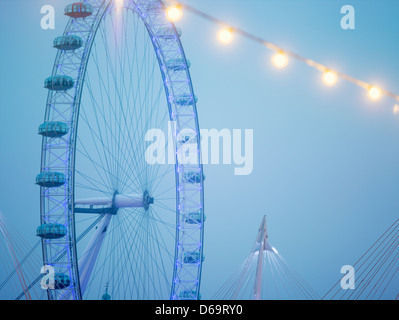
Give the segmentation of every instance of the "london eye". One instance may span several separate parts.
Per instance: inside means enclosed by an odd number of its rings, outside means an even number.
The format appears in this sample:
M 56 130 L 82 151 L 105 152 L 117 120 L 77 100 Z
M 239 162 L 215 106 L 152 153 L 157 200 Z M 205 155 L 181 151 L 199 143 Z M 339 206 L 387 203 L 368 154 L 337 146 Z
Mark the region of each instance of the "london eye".
M 53 45 L 57 52 L 51 75 L 46 79 L 44 85 L 48 92 L 44 121 L 38 129 L 42 139 L 41 171 L 35 179 L 40 188 L 40 223 L 36 233 L 42 240 L 43 264 L 53 269 L 53 283 L 47 281 L 49 275 L 43 276 L 42 284 L 47 285 L 47 299 L 101 299 L 106 291 L 107 299 L 198 299 L 200 295 L 201 272 L 203 260 L 204 202 L 204 177 L 200 157 L 200 137 L 195 95 L 189 71 L 190 62 L 186 59 L 180 39 L 181 33 L 167 18 L 163 4 L 158 0 L 89 0 L 68 5 L 64 14 L 69 17 L 64 33 L 55 39 Z M 156 161 L 158 155 L 148 154 L 147 132 L 152 129 L 168 132 L 171 137 L 162 152 L 168 153 L 169 162 Z M 189 140 L 179 139 L 179 132 L 189 129 L 194 133 Z M 191 151 L 190 161 L 183 161 L 188 143 Z M 149 162 L 148 156 L 155 156 L 155 161 Z

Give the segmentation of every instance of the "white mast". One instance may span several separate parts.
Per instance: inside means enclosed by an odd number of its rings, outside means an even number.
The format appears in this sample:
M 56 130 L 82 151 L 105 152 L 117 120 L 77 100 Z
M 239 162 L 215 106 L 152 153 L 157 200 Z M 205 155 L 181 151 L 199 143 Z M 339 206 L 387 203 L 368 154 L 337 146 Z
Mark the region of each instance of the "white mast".
M 256 240 L 256 244 L 259 246 L 257 252 L 258 250 L 258 257 L 256 275 L 255 283 L 254 288 L 254 300 L 261 300 L 262 276 L 263 266 L 264 254 L 266 250 L 272 250 L 270 246 L 267 241 L 268 236 L 267 233 L 267 229 L 266 214 L 262 220 L 258 233 Z

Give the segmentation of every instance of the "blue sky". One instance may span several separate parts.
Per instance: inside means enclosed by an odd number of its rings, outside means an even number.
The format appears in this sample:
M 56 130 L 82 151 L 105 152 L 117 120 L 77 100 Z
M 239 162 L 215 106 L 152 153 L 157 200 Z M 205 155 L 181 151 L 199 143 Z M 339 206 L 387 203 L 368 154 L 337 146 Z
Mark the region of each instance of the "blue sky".
M 217 26 L 187 12 L 177 26 L 183 30 L 182 40 L 186 54 L 192 65 L 191 74 L 198 101 L 200 128 L 254 129 L 254 169 L 250 176 L 234 176 L 234 165 L 206 165 L 205 201 L 207 218 L 204 247 L 206 258 L 203 268 L 202 296 L 208 299 L 238 267 L 247 255 L 255 238 L 258 226 L 264 214 L 268 216 L 270 242 L 284 257 L 290 266 L 305 278 L 321 296 L 338 280 L 341 266 L 354 263 L 362 254 L 398 216 L 399 146 L 399 116 L 391 113 L 395 102 L 388 97 L 371 103 L 364 90 L 342 80 L 332 88 L 323 85 L 318 72 L 292 59 L 284 70 L 274 69 L 270 62 L 271 51 L 238 35 L 230 46 L 221 45 L 216 39 Z M 390 91 L 399 92 L 399 19 L 399 3 L 392 0 L 324 1 L 256 0 L 184 0 L 188 4 L 274 43 L 360 79 L 378 84 Z M 63 15 L 63 8 L 70 1 L 50 0 L 1 0 L 0 5 L 1 78 L 0 87 L 0 209 L 29 241 L 34 241 L 35 228 L 39 222 L 39 191 L 33 180 L 40 169 L 41 138 L 37 135 L 37 127 L 43 121 L 46 97 L 43 81 L 51 72 L 56 51 L 52 47 L 52 40 L 62 32 L 67 20 Z M 40 26 L 40 7 L 46 4 L 54 5 L 57 13 L 55 30 L 42 30 Z M 340 26 L 340 8 L 347 3 L 353 5 L 356 13 L 356 30 L 343 30 Z

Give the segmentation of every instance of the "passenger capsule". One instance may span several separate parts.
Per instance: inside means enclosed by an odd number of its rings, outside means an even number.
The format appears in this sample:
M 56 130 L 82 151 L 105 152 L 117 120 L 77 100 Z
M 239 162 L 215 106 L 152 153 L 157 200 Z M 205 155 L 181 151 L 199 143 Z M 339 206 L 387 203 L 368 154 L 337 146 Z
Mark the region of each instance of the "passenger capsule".
M 184 263 L 192 264 L 199 263 L 200 259 L 200 252 L 199 252 L 193 251 L 195 252 L 188 252 L 184 253 L 183 260 Z M 205 258 L 203 254 L 202 258 L 202 262 L 203 262 Z
M 191 212 L 185 215 L 185 222 L 189 224 L 196 224 L 201 223 L 201 218 L 202 212 L 203 211 L 199 210 L 195 212 Z M 205 214 L 203 220 L 205 223 L 206 219 Z
M 56 91 L 65 91 L 71 89 L 74 85 L 74 81 L 71 77 L 63 75 L 56 75 L 58 76 L 54 76 L 48 77 L 45 81 L 45 88 Z
M 39 226 L 36 231 L 36 235 L 44 239 L 58 239 L 64 237 L 67 233 L 67 229 L 64 225 L 60 224 L 45 224 Z
M 58 289 L 64 289 L 70 286 L 71 285 L 71 281 L 70 277 L 62 273 L 55 273 L 54 278 L 54 289 L 60 290 Z
M 54 39 L 53 43 L 53 47 L 58 49 L 67 51 L 70 50 L 75 50 L 80 48 L 83 44 L 83 39 L 78 36 L 72 35 L 64 35 L 58 37 Z
M 156 35 L 157 37 L 162 39 L 167 40 L 175 39 L 176 37 L 176 35 L 174 29 L 169 27 L 166 27 L 159 30 Z M 176 28 L 177 36 L 180 37 L 181 37 L 182 33 L 182 31 L 178 28 Z
M 93 10 L 92 6 L 88 3 L 79 2 L 77 3 L 70 4 L 65 7 L 65 9 L 64 14 L 70 17 L 75 18 L 84 18 L 89 16 L 93 14 Z
M 42 187 L 52 188 L 55 187 L 59 187 L 65 184 L 65 177 L 63 173 L 55 172 L 43 172 L 36 176 L 36 184 Z
M 156 13 L 164 9 L 161 4 L 162 3 L 157 2 L 151 2 L 146 5 L 148 6 L 143 7 L 143 11 L 147 11 L 149 13 Z
M 69 129 L 67 124 L 62 122 L 45 122 L 39 126 L 38 133 L 43 136 L 55 138 L 53 137 L 61 137 L 68 133 Z
M 191 64 L 192 63 L 188 60 L 187 60 L 179 58 L 177 59 L 171 59 L 166 62 L 166 66 L 169 70 L 178 71 L 182 71 L 187 69 L 190 68 Z M 187 61 L 187 65 L 186 62 L 186 60 Z
M 179 298 L 182 299 L 188 299 L 193 300 L 191 299 L 196 299 L 197 295 L 197 291 L 193 290 L 184 290 L 179 293 Z M 200 301 L 201 297 L 201 294 L 198 294 L 198 298 Z
M 197 135 L 195 130 L 190 128 L 183 128 L 185 129 L 181 129 L 177 134 L 177 140 L 180 144 L 191 143 L 196 143 L 197 141 Z
M 101 300 L 111 300 L 111 296 L 107 293 L 109 292 L 107 292 L 103 294 Z
M 178 142 L 182 144 L 189 143 L 195 143 L 196 141 L 196 140 L 188 135 L 184 135 L 186 136 L 179 136 Z
M 199 172 L 193 171 L 189 171 L 191 172 L 187 172 L 184 174 L 183 181 L 187 183 L 200 183 L 201 181 L 201 173 Z M 205 180 L 205 176 L 203 174 L 202 176 L 203 180 Z
M 195 95 L 193 99 L 193 96 L 189 94 L 183 94 L 181 95 L 177 95 L 173 100 L 175 104 L 182 106 L 187 106 L 192 105 L 198 101 L 198 99 Z

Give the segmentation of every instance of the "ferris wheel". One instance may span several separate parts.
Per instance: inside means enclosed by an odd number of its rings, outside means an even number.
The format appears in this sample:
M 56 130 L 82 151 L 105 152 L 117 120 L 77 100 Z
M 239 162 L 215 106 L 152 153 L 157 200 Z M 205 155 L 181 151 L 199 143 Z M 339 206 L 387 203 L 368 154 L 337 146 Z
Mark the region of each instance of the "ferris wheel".
M 185 56 L 180 39 L 181 33 L 166 17 L 164 6 L 160 0 L 88 0 L 68 5 L 65 9 L 65 15 L 70 17 L 64 32 L 53 41 L 57 52 L 52 73 L 44 82 L 48 92 L 44 122 L 39 127 L 42 143 L 41 170 L 35 181 L 40 187 L 40 223 L 36 232 L 42 240 L 43 263 L 54 271 L 46 275 L 44 283 L 49 299 L 199 299 L 203 256 L 204 210 L 204 177 L 200 157 L 200 140 L 196 101 L 189 71 L 190 63 Z M 168 138 L 164 148 L 159 148 L 154 155 L 156 161 L 148 161 L 148 143 L 159 143 L 162 139 L 149 140 L 147 134 L 152 129 L 167 133 Z M 190 161 L 183 161 L 187 149 L 191 152 Z M 179 132 L 191 132 L 183 137 Z

